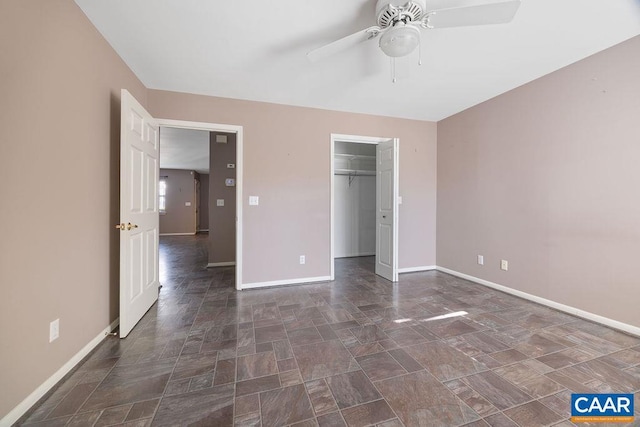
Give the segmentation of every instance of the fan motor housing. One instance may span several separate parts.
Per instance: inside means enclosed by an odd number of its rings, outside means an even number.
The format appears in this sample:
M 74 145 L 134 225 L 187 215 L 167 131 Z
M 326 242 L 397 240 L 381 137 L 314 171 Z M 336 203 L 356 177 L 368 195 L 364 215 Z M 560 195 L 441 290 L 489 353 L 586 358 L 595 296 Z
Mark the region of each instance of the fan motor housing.
M 378 25 L 382 28 L 386 28 L 394 25 L 399 18 L 399 11 L 403 17 L 411 21 L 417 21 L 423 16 L 426 11 L 426 0 L 378 0 L 376 7 L 376 14 Z

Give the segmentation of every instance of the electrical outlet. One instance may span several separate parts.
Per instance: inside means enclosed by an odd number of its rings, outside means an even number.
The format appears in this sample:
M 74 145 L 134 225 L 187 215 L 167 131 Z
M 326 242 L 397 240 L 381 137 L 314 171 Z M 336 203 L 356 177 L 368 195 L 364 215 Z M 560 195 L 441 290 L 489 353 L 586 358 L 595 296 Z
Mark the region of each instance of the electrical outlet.
M 50 342 L 52 342 L 58 338 L 59 336 L 59 319 L 57 319 L 51 322 L 50 323 Z
M 478 255 L 477 258 L 477 263 L 480 265 L 484 265 L 484 259 L 483 255 Z
M 306 259 L 305 255 L 301 255 L 299 258 L 299 263 L 302 265 L 306 263 Z
M 508 271 L 508 261 L 506 260 L 501 260 L 501 270 Z

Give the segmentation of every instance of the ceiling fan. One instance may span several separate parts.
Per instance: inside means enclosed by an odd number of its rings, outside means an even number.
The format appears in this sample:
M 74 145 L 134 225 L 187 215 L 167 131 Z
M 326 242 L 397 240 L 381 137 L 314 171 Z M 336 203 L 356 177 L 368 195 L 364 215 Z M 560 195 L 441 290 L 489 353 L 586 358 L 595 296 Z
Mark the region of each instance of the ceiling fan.
M 392 58 L 402 57 L 408 55 L 416 49 L 420 43 L 421 30 L 493 24 L 503 24 L 512 21 L 520 5 L 521 0 L 378 0 L 376 7 L 377 24 L 311 51 L 307 55 L 308 59 L 314 62 L 321 60 L 369 40 L 379 38 L 379 46 L 383 53 Z

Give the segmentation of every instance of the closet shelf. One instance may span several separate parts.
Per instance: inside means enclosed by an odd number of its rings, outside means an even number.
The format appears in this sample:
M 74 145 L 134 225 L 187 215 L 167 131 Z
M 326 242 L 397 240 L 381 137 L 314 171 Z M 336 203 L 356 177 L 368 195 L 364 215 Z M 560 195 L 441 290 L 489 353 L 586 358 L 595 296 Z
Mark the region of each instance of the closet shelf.
M 374 155 L 354 154 L 342 153 L 334 153 L 335 158 L 336 157 L 342 157 L 352 159 L 374 159 L 377 157 Z
M 376 171 L 372 170 L 367 170 L 347 169 L 335 169 L 334 172 L 335 175 L 346 175 L 367 176 L 374 176 L 376 175 Z

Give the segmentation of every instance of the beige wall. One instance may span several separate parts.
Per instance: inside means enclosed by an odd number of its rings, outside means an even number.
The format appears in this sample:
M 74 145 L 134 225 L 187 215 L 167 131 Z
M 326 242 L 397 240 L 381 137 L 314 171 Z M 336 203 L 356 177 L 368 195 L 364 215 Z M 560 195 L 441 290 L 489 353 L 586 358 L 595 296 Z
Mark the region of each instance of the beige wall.
M 195 178 L 193 171 L 172 169 L 160 169 L 160 176 L 165 177 L 167 184 L 166 207 L 166 213 L 160 215 L 159 221 L 160 231 L 161 234 L 174 234 L 195 233 L 196 224 Z M 184 204 L 188 202 L 190 206 Z
M 226 164 L 236 164 L 236 134 L 210 132 L 210 141 L 209 159 L 210 165 L 209 198 L 212 202 L 209 212 L 209 247 L 208 260 L 210 264 L 235 262 L 236 258 L 236 187 L 227 187 L 224 181 L 228 178 L 236 179 L 236 169 L 228 169 Z M 227 143 L 216 143 L 217 134 L 227 136 Z M 217 199 L 224 199 L 224 206 L 217 206 Z
M 250 283 L 330 275 L 330 134 L 335 133 L 400 138 L 400 194 L 404 197 L 400 210 L 399 255 L 400 268 L 435 265 L 436 155 L 436 127 L 434 123 L 296 107 L 154 90 L 148 90 L 149 110 L 156 117 L 181 120 L 240 125 L 244 128 L 243 283 Z M 248 206 L 249 195 L 260 196 L 260 206 Z M 301 254 L 306 255 L 306 265 L 300 265 L 298 261 Z
M 640 142 L 640 36 L 438 123 L 438 199 L 437 260 L 439 265 L 629 324 L 640 326 L 638 271 L 637 267 L 640 250 Z M 509 260 L 509 272 L 499 270 L 500 259 Z M 476 265 L 477 254 L 484 254 L 485 266 Z
M 201 192 L 200 209 L 200 230 L 209 230 L 209 214 L 210 210 L 209 199 L 209 184 L 210 174 L 199 174 L 200 178 L 201 187 L 200 194 Z
M 126 87 L 141 103 L 146 104 L 146 90 L 71 0 L 3 0 L 0 4 L 0 93 L 2 97 L 0 104 L 0 223 L 5 225 L 0 242 L 0 388 L 0 415 L 1 419 L 118 317 L 118 231 L 113 227 L 119 220 L 118 186 L 120 89 Z M 48 340 L 49 321 L 60 318 L 60 338 L 50 344 Z

